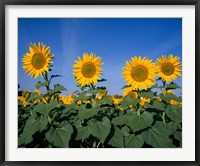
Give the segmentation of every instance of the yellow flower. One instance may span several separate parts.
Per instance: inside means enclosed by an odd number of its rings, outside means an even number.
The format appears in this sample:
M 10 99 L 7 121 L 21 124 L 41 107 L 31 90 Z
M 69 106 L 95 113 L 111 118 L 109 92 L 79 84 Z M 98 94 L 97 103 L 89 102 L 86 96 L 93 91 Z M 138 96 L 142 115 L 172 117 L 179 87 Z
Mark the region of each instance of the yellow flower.
M 160 97 L 158 95 L 157 100 L 157 101 L 161 102 L 162 101 Z
M 103 97 L 104 96 L 107 94 L 107 89 L 104 89 L 102 90 L 97 94 L 96 99 L 101 100 Z
M 161 58 L 157 59 L 157 63 L 156 61 L 158 68 L 158 76 L 162 78 L 162 80 L 166 81 L 166 82 L 174 80 L 178 78 L 178 76 L 181 76 L 181 70 L 182 72 L 181 68 L 182 66 L 180 62 L 179 61 L 180 58 L 176 56 L 174 58 L 172 54 L 167 57 L 165 56 L 167 55 L 162 56 Z
M 26 91 L 24 91 L 23 93 L 22 91 L 22 95 L 25 101 L 26 100 L 30 97 L 30 92 Z
M 171 101 L 170 99 L 170 104 L 173 105 L 182 105 L 182 103 L 180 102 L 178 102 L 172 99 Z
M 152 60 L 148 60 L 145 56 L 142 60 L 141 56 L 137 57 L 136 56 L 132 58 L 131 61 L 126 61 L 126 65 L 123 69 L 123 77 L 126 81 L 127 85 L 130 85 L 134 91 L 134 89 L 144 89 L 146 90 L 147 88 L 155 83 L 154 80 L 156 76 L 156 66 L 153 62 L 152 64 Z
M 40 101 L 46 104 L 48 103 L 47 100 L 48 102 L 48 97 L 42 97 Z
M 113 96 L 109 96 L 113 102 L 113 103 L 117 105 L 118 104 L 121 102 L 122 98 L 116 98 L 112 95 Z
M 50 53 L 50 48 L 45 46 L 44 44 L 39 42 L 38 45 L 38 46 L 34 43 L 35 44 L 30 44 L 29 51 L 29 52 L 25 54 L 26 55 L 22 58 L 22 62 L 25 64 L 21 67 L 26 70 L 25 71 L 25 72 L 34 77 L 35 80 L 38 76 L 42 76 L 42 74 L 49 71 L 49 68 L 52 63 L 52 57 L 55 55 L 51 54 Z
M 39 97 L 41 94 L 41 93 L 39 89 L 34 90 L 34 91 Z
M 150 103 L 150 99 L 148 98 L 146 98 L 140 97 L 140 102 L 139 102 L 141 106 L 144 106 L 145 103 Z
M 79 105 L 83 104 L 82 103 L 81 100 L 78 100 L 77 103 Z
M 101 58 L 96 56 L 96 55 L 92 53 L 89 56 L 86 52 L 85 54 L 84 52 L 82 60 L 79 56 L 78 59 L 79 60 L 74 61 L 77 63 L 72 67 L 74 68 L 74 72 L 73 73 L 75 77 L 75 79 L 78 83 L 79 85 L 84 86 L 92 84 L 96 85 L 98 80 L 99 80 L 102 73 L 102 69 L 101 66 L 103 63 L 101 62 Z
M 123 111 L 123 109 L 119 106 L 116 107 L 121 111 Z
M 131 97 L 131 99 L 134 99 L 138 97 L 138 96 L 137 92 L 133 91 L 131 87 L 127 88 L 125 88 L 123 92 L 123 96 L 126 96 L 127 95 Z
M 176 94 L 171 90 L 167 90 L 166 93 L 167 94 Z
M 71 94 L 67 96 L 61 95 L 60 96 L 60 101 L 64 104 L 68 105 L 72 103 L 74 101 L 75 97 L 73 94 Z
M 18 96 L 18 101 L 21 101 L 24 107 L 25 107 L 30 103 L 27 101 L 26 100 L 23 96 Z
M 91 103 L 90 100 L 86 100 L 85 103 L 86 104 L 90 104 Z

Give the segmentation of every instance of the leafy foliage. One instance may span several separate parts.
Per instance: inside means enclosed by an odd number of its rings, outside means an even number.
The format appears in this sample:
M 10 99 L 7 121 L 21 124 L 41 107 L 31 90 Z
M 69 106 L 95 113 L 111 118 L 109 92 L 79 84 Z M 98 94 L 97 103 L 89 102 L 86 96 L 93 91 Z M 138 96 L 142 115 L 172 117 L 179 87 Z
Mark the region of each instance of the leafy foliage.
M 39 89 L 42 87 L 46 87 L 48 93 L 27 92 L 23 92 L 25 97 L 22 96 L 18 101 L 18 133 L 19 137 L 18 142 L 18 147 L 29 147 L 33 148 L 37 147 L 48 148 L 118 148 L 141 148 L 145 147 L 154 148 L 178 148 L 182 147 L 182 97 L 171 93 L 165 93 L 169 90 L 180 88 L 177 84 L 173 83 L 165 84 L 159 87 L 157 83 L 147 90 L 141 90 L 137 92 L 138 96 L 133 99 L 129 95 L 123 96 L 116 96 L 112 97 L 108 95 L 104 87 L 97 87 L 93 86 L 89 87 L 82 87 L 67 97 L 62 98 L 60 93 L 67 90 L 65 87 L 59 84 L 55 84 L 51 90 L 49 86 L 51 79 L 61 76 L 57 75 L 53 75 L 50 79 L 43 82 L 38 82 L 35 87 Z M 153 88 L 159 88 L 163 91 L 159 94 L 153 92 Z M 105 79 L 101 79 L 99 82 L 107 81 Z M 125 86 L 122 88 L 126 88 L 129 86 Z

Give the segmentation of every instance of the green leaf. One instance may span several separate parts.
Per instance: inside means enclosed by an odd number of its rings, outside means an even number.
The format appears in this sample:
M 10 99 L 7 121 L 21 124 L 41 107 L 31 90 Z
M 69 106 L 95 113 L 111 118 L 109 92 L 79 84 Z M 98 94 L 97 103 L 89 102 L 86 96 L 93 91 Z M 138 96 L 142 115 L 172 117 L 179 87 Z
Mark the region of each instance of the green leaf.
M 50 83 L 49 82 L 45 80 L 43 83 L 40 81 L 39 80 L 35 86 L 36 89 L 38 89 L 42 86 L 46 86 Z
M 35 86 L 36 89 L 38 89 L 42 86 L 42 82 L 40 81 L 38 81 Z
M 155 84 L 151 87 L 152 89 L 155 88 L 160 88 L 157 83 Z
M 178 126 L 176 122 L 171 121 L 171 122 L 165 124 L 165 126 L 168 130 L 170 135 L 171 134 L 173 133 L 176 132 L 177 128 L 177 126 Z
M 164 101 L 168 103 L 169 103 L 170 99 L 166 97 L 163 93 L 159 93 L 161 94 L 159 95 L 162 101 Z
M 147 92 L 143 92 L 143 91 L 137 94 L 139 95 L 137 96 L 141 97 L 148 98 L 152 100 L 154 96 L 154 93 L 150 91 Z
M 130 131 L 130 129 L 126 126 L 125 126 L 120 130 L 122 131 L 124 136 L 128 136 Z
M 91 129 L 90 130 L 92 135 L 98 138 L 101 142 L 101 143 L 105 143 L 104 142 L 108 135 L 110 131 L 111 125 L 110 120 L 106 117 L 104 117 L 102 121 L 103 122 L 97 121 L 96 124 L 95 122 L 93 126 L 90 126 Z
M 182 132 L 176 131 L 174 134 L 175 139 L 176 139 L 180 142 L 180 146 L 182 146 Z
M 80 93 L 78 97 L 76 97 L 74 101 L 77 102 L 78 100 L 85 101 L 91 98 L 91 96 L 88 96 L 86 92 L 81 92 L 83 93 Z
M 108 80 L 105 79 L 102 79 L 98 80 L 98 82 L 103 82 Z
M 41 99 L 42 96 L 37 94 L 38 93 L 35 92 L 31 93 L 31 94 L 27 101 L 30 101 L 28 102 L 37 100 Z
M 77 128 L 77 133 L 76 140 L 84 140 L 90 136 L 90 131 L 88 127 L 81 127 Z
M 46 104 L 42 102 L 38 103 L 34 108 L 35 111 L 45 116 L 48 116 L 50 111 L 59 106 L 57 101 L 55 100 L 51 100 L 49 104 Z
M 123 134 L 123 132 L 117 127 L 114 128 L 114 133 L 113 137 L 109 140 L 108 144 L 112 145 L 113 147 L 122 148 L 124 147 Z
M 131 86 L 125 85 L 120 89 L 125 89 L 130 87 Z
M 175 96 L 177 95 L 171 94 L 167 94 L 166 97 L 167 97 L 169 101 L 173 99 L 174 100 L 178 102 L 182 102 L 182 98 L 180 97 Z
M 181 88 L 181 87 L 173 82 L 169 84 L 166 88 L 166 90 L 173 89 Z
M 19 137 L 19 145 L 25 144 L 23 145 L 25 145 L 29 143 L 33 140 L 33 134 L 34 134 L 38 131 L 40 132 L 45 129 L 48 123 L 48 122 L 47 118 L 43 117 L 40 117 L 40 118 L 36 120 L 32 115 L 27 121 L 24 128 L 23 132 Z
M 55 130 L 52 126 L 51 129 L 46 133 L 45 137 L 46 136 L 47 141 L 48 141 L 54 145 L 54 146 L 62 148 L 68 148 L 69 146 L 69 141 L 71 137 L 72 132 L 73 134 L 73 129 L 71 125 L 68 123 L 64 123 L 64 125 L 63 126 L 59 128 L 55 128 Z
M 144 103 L 145 108 L 154 108 L 154 106 L 148 103 Z
M 133 99 L 129 98 L 131 97 L 127 95 L 127 96 L 124 97 L 120 103 L 122 108 L 125 109 L 125 108 L 130 106 L 130 105 L 134 106 L 138 104 L 139 103 L 139 99 L 137 98 Z
M 90 89 L 89 88 L 88 93 L 95 95 L 103 90 L 96 90 Z
M 102 98 L 103 99 L 96 102 L 101 105 L 101 104 L 105 104 L 112 105 L 112 101 L 110 97 L 106 96 L 105 96 Z
M 163 102 L 159 102 L 155 100 L 154 102 L 153 100 L 153 107 L 156 109 L 164 111 L 166 108 L 165 109 L 165 104 Z
M 152 128 L 147 130 L 142 133 L 142 135 L 144 139 L 144 140 L 147 144 L 151 145 L 155 148 L 173 148 L 174 146 L 172 141 L 169 137 L 170 133 L 171 135 L 171 129 L 170 131 L 166 125 L 162 122 L 156 122 L 156 123 Z
M 68 90 L 63 86 L 59 84 L 55 84 L 54 87 L 54 91 L 53 89 L 54 93 L 56 92 L 65 91 Z
M 172 99 L 178 102 L 182 102 L 182 97 L 177 97 L 176 95 L 172 94 L 167 94 L 165 95 L 161 93 L 160 96 L 161 100 L 166 101 L 164 102 L 170 103 L 170 99 L 171 101 Z
M 166 113 L 169 118 L 174 121 L 178 123 L 181 123 L 182 121 L 182 109 L 180 108 L 173 107 L 169 107 L 168 109 L 167 107 Z
M 93 108 L 89 109 L 85 108 L 84 104 L 83 106 L 79 107 L 82 109 L 80 111 L 79 109 L 78 116 L 80 120 L 83 120 L 89 118 L 95 115 L 98 111 L 96 108 Z
M 134 134 L 127 134 L 129 135 L 125 135 L 125 147 L 128 148 L 141 148 L 143 146 L 144 142 L 143 137 L 140 135 L 135 136 Z
M 112 123 L 116 126 L 117 125 L 123 125 L 127 123 L 128 121 L 129 116 L 124 115 L 124 116 L 117 117 L 112 119 Z
M 57 77 L 62 77 L 62 75 L 53 75 L 52 74 L 51 79 Z
M 127 125 L 130 126 L 133 131 L 134 132 L 144 129 L 149 126 L 153 123 L 153 116 L 152 114 L 148 112 L 144 112 L 142 115 L 138 115 L 135 113 L 133 113 L 133 115 L 129 117 Z

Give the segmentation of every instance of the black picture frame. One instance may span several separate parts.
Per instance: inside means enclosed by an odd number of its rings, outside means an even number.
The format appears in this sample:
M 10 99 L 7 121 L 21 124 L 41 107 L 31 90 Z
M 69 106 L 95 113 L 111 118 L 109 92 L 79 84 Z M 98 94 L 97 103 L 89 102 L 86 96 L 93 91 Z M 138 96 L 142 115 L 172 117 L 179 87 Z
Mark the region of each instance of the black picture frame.
M 18 0 L 0 0 L 0 55 L 1 53 L 0 60 L 0 66 L 1 72 L 0 77 L 1 81 L 0 92 L 0 104 L 1 108 L 0 113 L 0 164 L 5 166 L 14 165 L 16 166 L 21 165 L 39 165 L 37 166 L 44 165 L 67 165 L 71 166 L 80 165 L 95 165 L 100 166 L 121 165 L 125 165 L 129 166 L 134 165 L 134 166 L 147 165 L 167 165 L 180 166 L 184 165 L 187 166 L 200 165 L 199 159 L 200 157 L 199 151 L 200 147 L 199 142 L 200 136 L 200 124 L 199 120 L 200 116 L 199 109 L 199 103 L 198 103 L 200 91 L 198 86 L 199 84 L 199 75 L 200 65 L 198 64 L 200 61 L 199 55 L 200 57 L 200 0 L 122 0 L 76 0 Z M 5 161 L 5 116 L 5 102 L 6 104 L 5 97 L 5 80 L 6 76 L 5 65 L 5 20 L 5 9 L 6 5 L 195 5 L 195 86 L 196 84 L 195 91 L 195 148 L 195 161 L 130 161 L 120 161 L 122 162 L 116 161 L 97 161 L 93 162 L 89 161 L 84 162 L 80 161 L 58 161 L 60 162 L 52 161 L 31 161 L 27 162 L 23 161 Z

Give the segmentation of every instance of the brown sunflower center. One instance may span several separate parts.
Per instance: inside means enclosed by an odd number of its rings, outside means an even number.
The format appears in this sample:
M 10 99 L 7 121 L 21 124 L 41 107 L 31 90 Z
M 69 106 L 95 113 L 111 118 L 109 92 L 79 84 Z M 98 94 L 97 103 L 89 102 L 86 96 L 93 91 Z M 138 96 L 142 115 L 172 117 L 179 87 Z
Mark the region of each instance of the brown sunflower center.
M 132 70 L 131 75 L 134 80 L 138 82 L 142 82 L 146 80 L 148 77 L 148 71 L 145 67 L 141 66 L 137 66 L 139 67 L 136 67 Z
M 127 96 L 128 94 L 132 100 L 133 99 L 137 98 L 137 93 L 135 92 L 128 92 Z
M 32 58 L 32 66 L 33 64 L 34 68 L 39 69 L 43 68 L 46 62 L 45 57 L 40 53 L 35 53 Z
M 166 63 L 162 65 L 161 68 L 162 73 L 166 75 L 170 75 L 174 73 L 174 68 L 173 64 L 169 63 Z
M 85 76 L 87 78 L 92 78 L 96 73 L 96 68 L 94 64 L 90 62 L 85 63 L 82 67 L 82 72 L 83 76 Z

